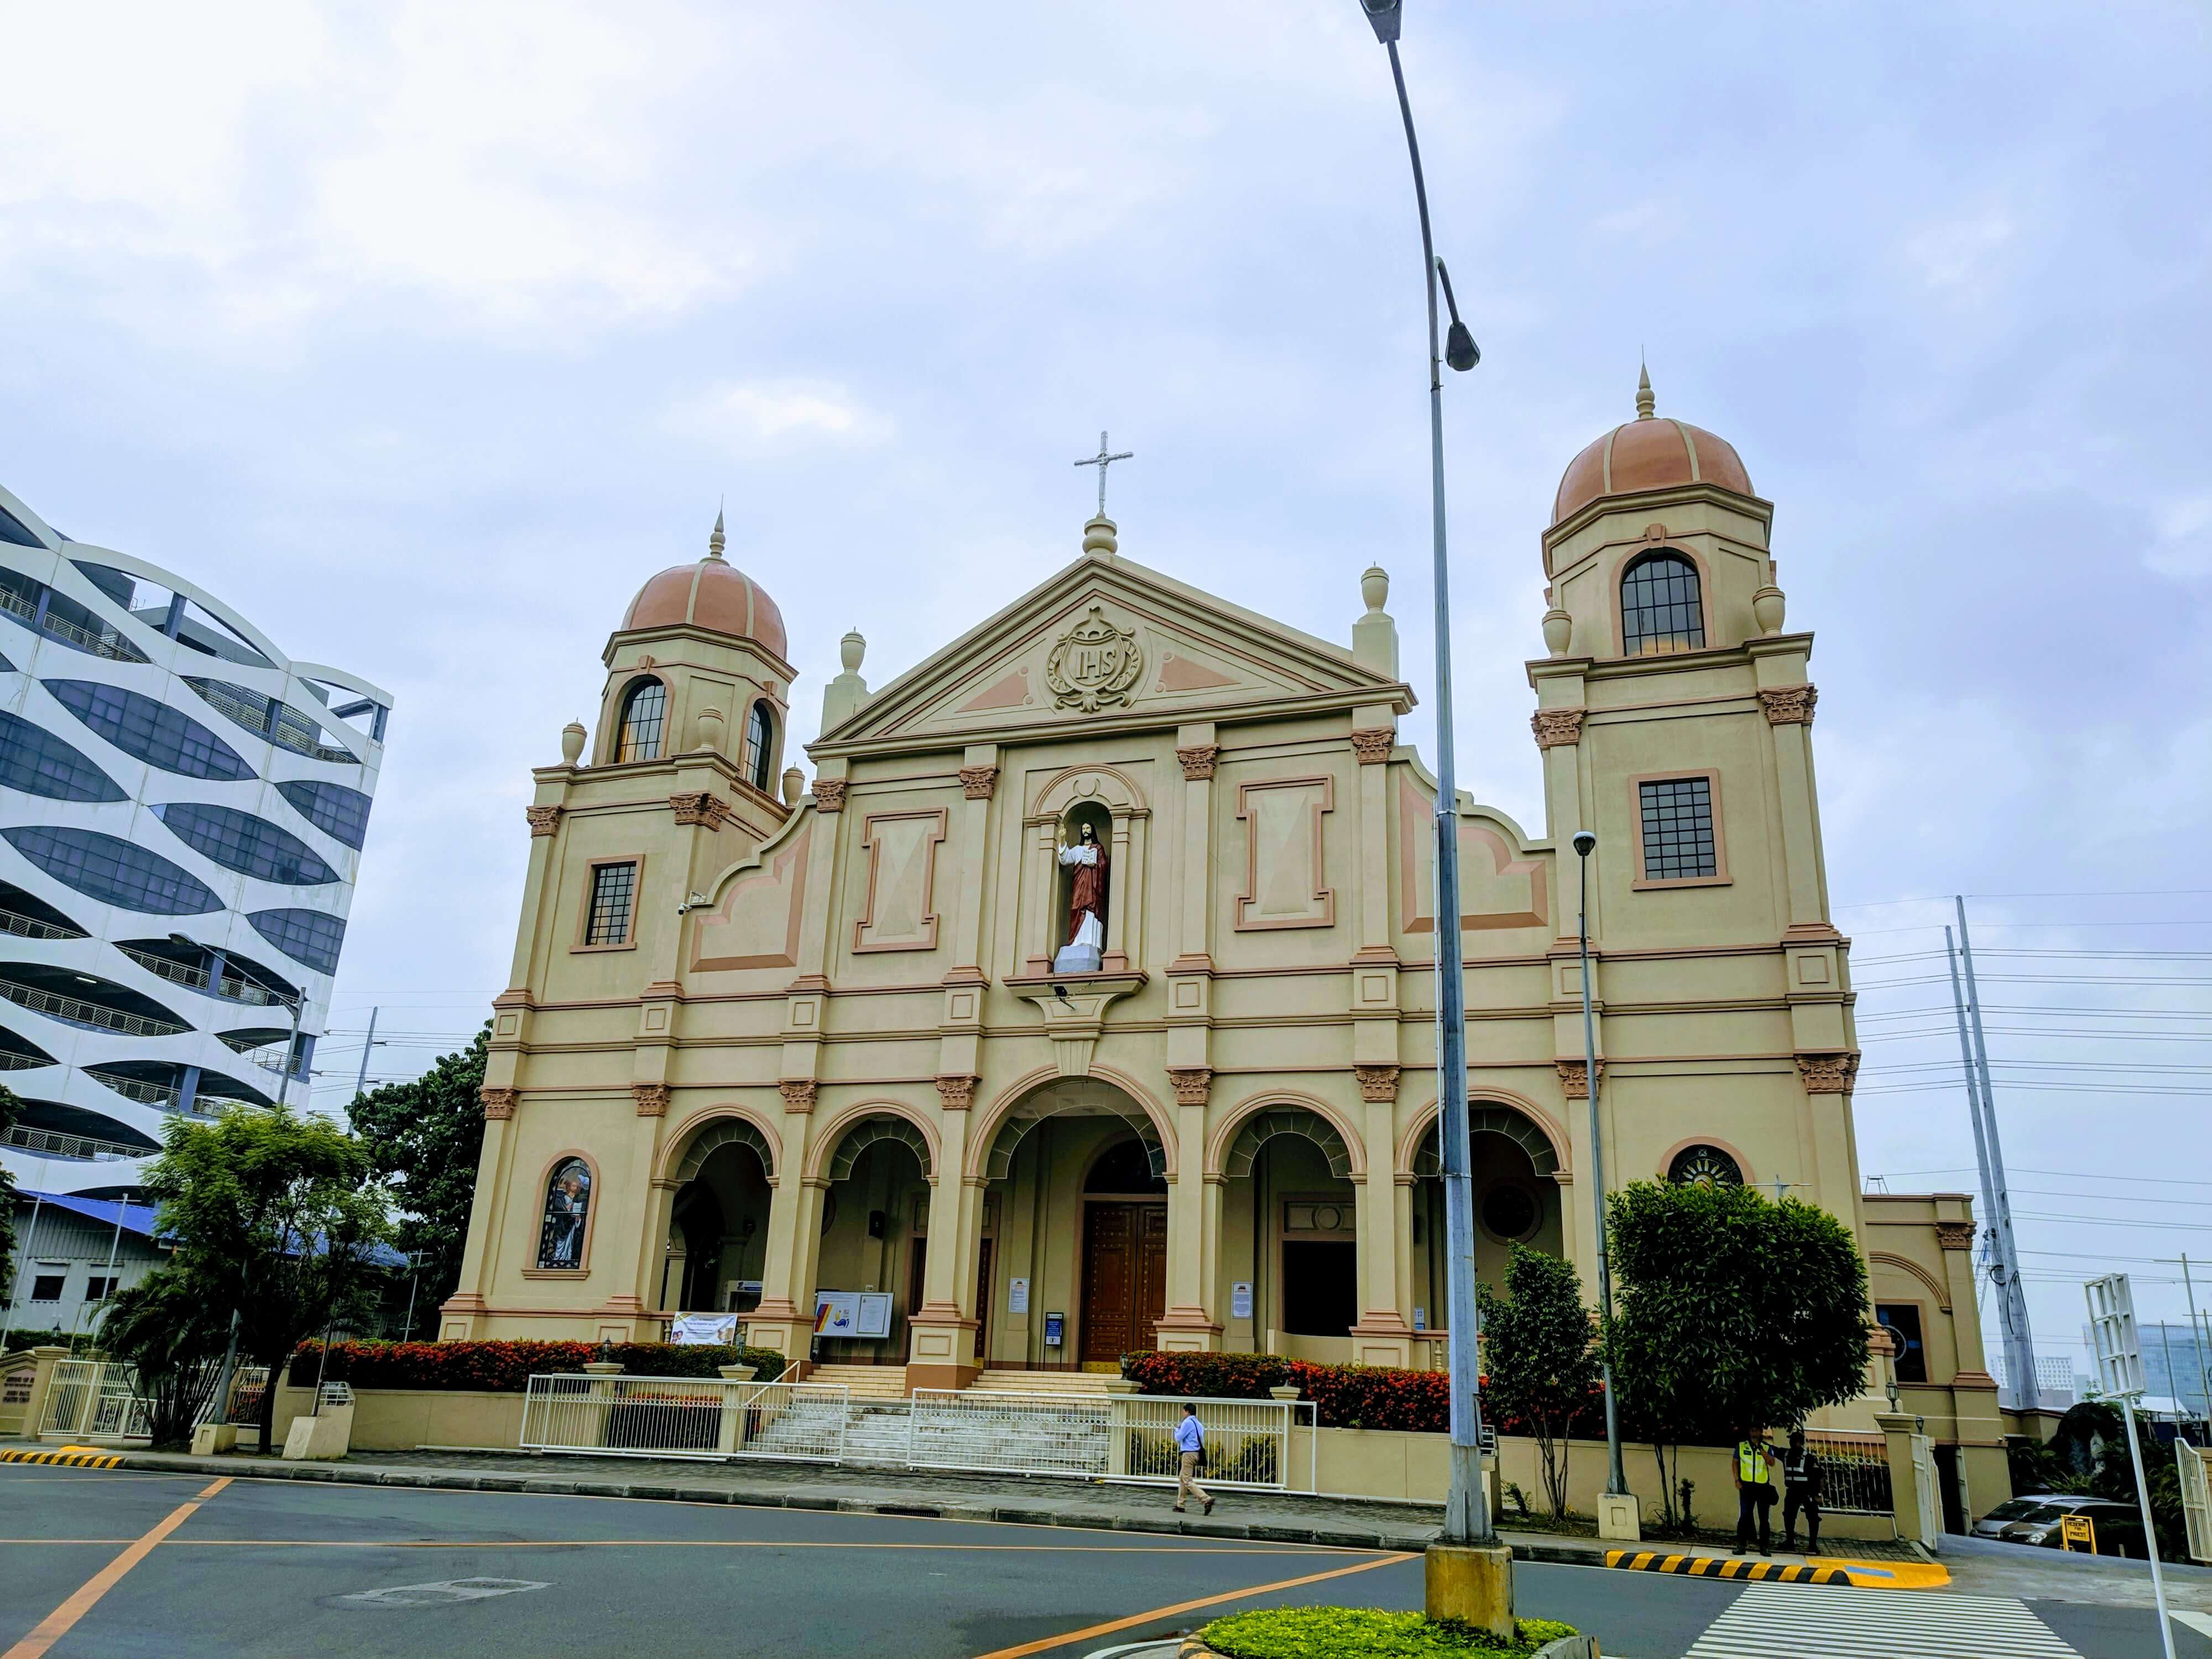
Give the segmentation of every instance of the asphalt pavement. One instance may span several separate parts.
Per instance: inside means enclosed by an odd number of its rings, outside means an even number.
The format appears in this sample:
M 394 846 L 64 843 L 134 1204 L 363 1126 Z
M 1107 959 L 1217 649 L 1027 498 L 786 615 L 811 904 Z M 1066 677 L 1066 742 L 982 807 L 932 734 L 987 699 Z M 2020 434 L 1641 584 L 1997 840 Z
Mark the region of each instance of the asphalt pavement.
M 1410 1608 L 1421 1602 L 1419 1558 L 1384 1551 L 969 1521 L 526 1493 L 441 1491 L 12 1465 L 0 1467 L 0 1659 L 195 1659 L 446 1654 L 507 1659 L 637 1654 L 681 1643 L 732 1656 L 900 1655 L 927 1659 L 1076 1656 L 1192 1626 L 1234 1607 L 1319 1602 Z M 1712 1647 L 1707 1633 L 1725 1616 L 1801 1644 L 1814 1601 L 1739 1604 L 1741 1586 L 1657 1575 L 1528 1562 L 1516 1569 L 1520 1611 L 1592 1630 L 1613 1659 L 1674 1659 Z M 2089 1659 L 2149 1659 L 2159 1651 L 2154 1620 L 2139 1609 L 2030 1601 L 2003 1603 L 2059 1644 Z M 1921 1626 L 1943 1605 L 1958 1616 L 1975 1598 L 1838 1590 L 1833 1596 L 1889 1597 Z M 2212 1659 L 2212 1639 L 2186 1628 L 2178 1634 L 2180 1659 Z M 1847 1628 L 1883 1601 L 1843 1601 L 1834 1620 Z

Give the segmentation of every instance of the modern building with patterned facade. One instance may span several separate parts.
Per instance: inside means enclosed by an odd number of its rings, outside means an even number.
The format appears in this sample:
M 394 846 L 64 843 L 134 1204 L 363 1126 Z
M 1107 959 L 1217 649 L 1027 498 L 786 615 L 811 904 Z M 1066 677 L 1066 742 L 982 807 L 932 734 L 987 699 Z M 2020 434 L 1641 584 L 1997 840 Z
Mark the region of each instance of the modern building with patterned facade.
M 1826 1206 L 1861 1240 L 1876 1304 L 1917 1310 L 1928 1381 L 1906 1395 L 1936 1436 L 1974 1447 L 1977 1492 L 2004 1489 L 1995 1388 L 1983 1367 L 1964 1198 L 1862 1199 L 1850 1104 L 1858 1056 L 1848 941 L 1832 923 L 1813 759 L 1812 635 L 1787 629 L 1766 502 L 1722 438 L 1657 415 L 1647 386 L 1635 415 L 1573 459 L 1536 548 L 1550 608 L 1529 621 L 1531 704 L 1511 720 L 1540 769 L 1545 824 L 1534 832 L 1469 797 L 1445 805 L 1461 848 L 1461 914 L 1438 917 L 1432 873 L 1437 782 L 1399 728 L 1416 695 L 1402 673 L 1385 573 L 1346 561 L 1346 643 L 1319 639 L 1135 562 L 1101 515 L 1073 561 L 875 691 L 848 635 L 805 776 L 783 766 L 793 673 L 777 607 L 721 550 L 650 577 L 611 632 L 595 732 L 571 725 L 558 763 L 538 769 L 513 974 L 495 1005 L 476 1207 L 445 1336 L 641 1337 L 677 1310 L 738 1311 L 754 1341 L 815 1359 L 902 1366 L 905 1383 L 967 1387 L 982 1370 L 1105 1367 L 1132 1349 L 1223 1349 L 1419 1368 L 1441 1363 L 1445 1232 L 1434 1049 L 1436 933 L 1456 925 L 1464 944 L 1477 1273 L 1495 1280 L 1519 1242 L 1594 1267 L 1595 1211 L 1577 920 L 1589 911 L 1606 1178 L 1750 1183 Z M 1873 1376 L 1850 1423 L 1870 1431 L 1885 1379 Z M 1599 840 L 1586 872 L 1571 842 L 1586 826 Z
M 391 696 L 352 673 L 289 658 L 240 614 L 180 576 L 123 553 L 73 541 L 0 489 L 0 1078 L 24 1103 L 0 1156 L 25 1188 L 110 1197 L 130 1192 L 169 1114 L 210 1115 L 227 1102 L 302 1101 L 316 1040 L 323 1029 L 383 750 Z

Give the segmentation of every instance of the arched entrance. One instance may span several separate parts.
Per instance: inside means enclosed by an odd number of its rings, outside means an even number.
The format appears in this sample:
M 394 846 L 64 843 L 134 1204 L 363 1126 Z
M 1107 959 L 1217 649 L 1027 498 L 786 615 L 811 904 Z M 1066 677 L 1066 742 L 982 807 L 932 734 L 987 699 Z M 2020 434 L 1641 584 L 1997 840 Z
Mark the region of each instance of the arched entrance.
M 1048 1079 L 1021 1096 L 989 1124 L 978 1170 L 987 1182 L 977 1313 L 984 1326 L 978 1357 L 1000 1369 L 1117 1369 L 1121 1354 L 1157 1346 L 1155 1327 L 1166 1310 L 1168 1156 L 1158 1127 L 1143 1105 L 1119 1087 L 1093 1078 Z
M 671 1174 L 676 1188 L 665 1245 L 659 1306 L 678 1310 L 749 1313 L 758 1304 L 773 1185 L 773 1155 L 759 1129 L 745 1120 L 725 1118 L 700 1127 Z
M 1476 1100 L 1470 1106 L 1470 1170 L 1474 1213 L 1475 1262 L 1477 1279 L 1502 1289 L 1511 1245 L 1516 1242 L 1558 1257 L 1566 1255 L 1556 1147 L 1540 1126 L 1510 1104 Z M 1438 1127 L 1432 1121 L 1417 1147 L 1412 1166 L 1416 1182 L 1413 1201 L 1412 1255 L 1414 1303 L 1421 1322 L 1432 1328 L 1446 1324 L 1446 1212 Z
M 1226 1339 L 1230 1346 L 1326 1363 L 1348 1362 L 1353 1356 L 1350 1330 L 1360 1317 L 1357 1199 L 1350 1148 L 1336 1126 L 1316 1110 L 1288 1103 L 1267 1106 L 1243 1121 L 1224 1158 L 1223 1259 L 1232 1279 Z M 1249 1295 L 1236 1291 L 1234 1280 L 1249 1284 Z
M 932 1150 L 919 1127 L 903 1116 L 886 1114 L 863 1115 L 844 1128 L 822 1171 L 826 1179 L 814 1289 L 891 1297 L 890 1317 L 880 1334 L 823 1341 L 820 1359 L 825 1363 L 905 1364 L 910 1319 L 927 1300 L 925 1281 L 930 1213 Z

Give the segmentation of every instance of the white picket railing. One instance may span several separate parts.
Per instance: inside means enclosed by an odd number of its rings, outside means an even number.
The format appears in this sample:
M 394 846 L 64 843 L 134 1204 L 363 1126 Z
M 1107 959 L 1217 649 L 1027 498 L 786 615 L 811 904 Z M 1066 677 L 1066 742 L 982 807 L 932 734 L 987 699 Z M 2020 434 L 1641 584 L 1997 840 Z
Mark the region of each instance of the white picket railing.
M 119 1362 L 72 1359 L 56 1363 L 39 1432 L 93 1441 L 119 1441 L 151 1438 L 151 1402 L 141 1395 L 135 1368 Z M 266 1368 L 243 1366 L 234 1369 L 227 1403 L 212 1397 L 221 1362 L 210 1360 L 203 1368 L 210 1396 L 198 1412 L 197 1422 L 235 1422 L 250 1418 L 258 1407 L 267 1377 Z
M 1205 1486 L 1283 1490 L 1287 1486 L 1291 1431 L 1303 1415 L 1310 1427 L 1314 1407 L 1310 1402 L 1214 1399 L 1192 1400 L 1204 1428 L 1205 1452 L 1200 1479 Z M 1175 1396 L 1123 1396 L 1114 1402 L 1118 1409 L 1115 1433 L 1124 1439 L 1120 1467 L 1109 1472 L 1109 1478 L 1170 1485 L 1178 1479 L 1180 1457 L 1175 1441 L 1185 1401 Z
M 916 1389 L 909 1400 L 909 1468 L 1171 1484 L 1179 1478 L 1180 1455 L 1175 1442 L 1186 1401 L 1181 1397 Z M 1292 1429 L 1312 1425 L 1314 1408 L 1310 1402 L 1194 1398 L 1205 1430 L 1206 1457 L 1201 1480 L 1209 1486 L 1283 1490 L 1289 1485 Z
M 2208 1480 L 2205 1455 L 2196 1447 L 2178 1436 L 2174 1443 L 2177 1458 L 2179 1482 L 2183 1505 L 2188 1551 L 2194 1562 L 2212 1564 L 2212 1480 Z
M 520 1443 L 526 1450 L 709 1459 L 736 1457 L 837 1463 L 843 1455 L 850 1398 L 844 1386 L 616 1375 L 538 1374 L 528 1378 Z

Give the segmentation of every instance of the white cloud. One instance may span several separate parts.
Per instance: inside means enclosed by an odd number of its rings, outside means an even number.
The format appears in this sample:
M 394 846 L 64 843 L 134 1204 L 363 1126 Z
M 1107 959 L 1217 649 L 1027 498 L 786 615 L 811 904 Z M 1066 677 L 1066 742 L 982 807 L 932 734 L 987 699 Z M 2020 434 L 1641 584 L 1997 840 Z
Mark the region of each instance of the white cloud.
M 830 384 L 784 381 L 728 384 L 681 401 L 669 412 L 669 428 L 719 443 L 799 441 L 823 437 L 846 443 L 873 443 L 890 435 L 891 422 L 866 409 L 842 388 Z

